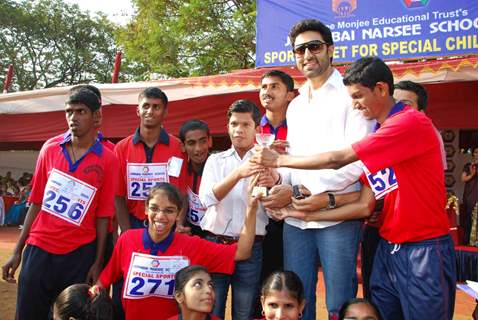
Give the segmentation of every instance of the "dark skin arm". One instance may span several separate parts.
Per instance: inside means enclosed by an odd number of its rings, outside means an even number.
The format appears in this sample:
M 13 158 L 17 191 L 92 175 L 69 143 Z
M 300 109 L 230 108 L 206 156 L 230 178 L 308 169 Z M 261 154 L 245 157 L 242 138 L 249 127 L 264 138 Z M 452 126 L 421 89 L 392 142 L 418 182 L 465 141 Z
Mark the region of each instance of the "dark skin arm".
M 126 198 L 117 196 L 115 198 L 115 203 L 116 215 L 118 223 L 122 234 L 126 231 L 131 228 L 130 222 L 129 219 L 129 215 L 126 202 Z
M 29 209 L 27 213 L 21 233 L 13 252 L 12 255 L 2 267 L 2 277 L 5 281 L 15 283 L 15 273 L 17 269 L 21 262 L 21 256 L 32 225 L 38 214 L 42 206 L 38 204 L 32 204 Z
M 237 261 L 245 260 L 250 258 L 255 238 L 256 226 L 256 215 L 261 195 L 254 197 L 252 195 L 252 191 L 253 187 L 257 185 L 259 178 L 260 174 L 256 174 L 249 184 L 248 189 L 248 205 L 246 211 L 246 215 L 243 227 L 242 227 L 239 239 L 237 243 L 237 248 L 234 260 Z
M 92 284 L 96 282 L 103 267 L 105 246 L 106 245 L 106 241 L 109 218 L 97 218 L 96 223 L 96 239 L 97 245 L 96 254 L 96 258 L 87 275 L 86 282 Z

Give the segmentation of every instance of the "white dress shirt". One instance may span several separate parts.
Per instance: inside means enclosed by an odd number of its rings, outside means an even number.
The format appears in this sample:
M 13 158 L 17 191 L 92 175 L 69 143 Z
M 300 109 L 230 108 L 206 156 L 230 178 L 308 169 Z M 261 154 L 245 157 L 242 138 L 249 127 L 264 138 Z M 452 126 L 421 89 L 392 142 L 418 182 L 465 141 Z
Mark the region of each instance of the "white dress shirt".
M 210 155 L 205 164 L 201 181 L 199 192 L 199 196 L 202 203 L 207 209 L 205 214 L 201 222 L 201 228 L 215 234 L 233 237 L 238 237 L 244 223 L 248 200 L 247 190 L 251 177 L 239 180 L 226 196 L 220 201 L 216 198 L 213 192 L 213 187 L 222 180 L 234 170 L 250 159 L 253 154 L 253 149 L 249 150 L 242 160 L 232 146 L 231 149 L 218 153 Z M 256 224 L 256 235 L 266 235 L 265 228 L 268 222 L 268 218 L 266 215 L 263 206 L 259 205 L 257 213 Z
M 358 110 L 352 108 L 351 100 L 342 81 L 342 77 L 338 71 L 334 69 L 327 81 L 318 90 L 313 90 L 307 81 L 299 90 L 299 94 L 289 105 L 286 118 L 288 126 L 288 132 L 287 139 L 290 144 L 288 151 L 292 155 L 300 156 L 309 155 L 342 149 L 359 140 L 372 131 L 375 121 L 367 121 Z M 281 171 L 283 181 L 293 184 L 302 184 L 314 194 L 330 191 L 336 191 L 333 193 L 340 193 L 356 191 L 360 189 L 360 185 L 357 181 L 363 172 L 361 163 L 355 162 L 337 170 L 330 169 L 316 170 L 287 169 Z M 285 222 L 302 229 L 311 228 L 324 228 L 341 222 L 307 222 L 300 220 L 289 218 Z

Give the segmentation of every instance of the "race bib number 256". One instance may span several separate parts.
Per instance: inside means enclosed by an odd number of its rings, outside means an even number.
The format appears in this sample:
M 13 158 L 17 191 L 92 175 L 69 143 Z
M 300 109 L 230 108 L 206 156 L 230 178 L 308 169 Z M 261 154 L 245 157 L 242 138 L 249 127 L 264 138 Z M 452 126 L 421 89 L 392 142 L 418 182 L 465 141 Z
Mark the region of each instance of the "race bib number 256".
M 52 169 L 45 188 L 42 205 L 42 210 L 47 212 L 75 225 L 79 226 L 86 214 L 96 192 L 96 188 L 76 178 L 56 169 Z

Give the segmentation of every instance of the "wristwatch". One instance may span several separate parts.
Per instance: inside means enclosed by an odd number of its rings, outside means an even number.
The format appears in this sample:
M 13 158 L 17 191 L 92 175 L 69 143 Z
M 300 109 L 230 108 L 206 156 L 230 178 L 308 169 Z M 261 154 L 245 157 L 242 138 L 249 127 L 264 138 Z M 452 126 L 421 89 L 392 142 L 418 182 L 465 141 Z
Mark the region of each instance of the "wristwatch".
M 327 193 L 328 197 L 328 202 L 327 209 L 334 209 L 336 206 L 336 200 L 334 194 L 330 193 Z

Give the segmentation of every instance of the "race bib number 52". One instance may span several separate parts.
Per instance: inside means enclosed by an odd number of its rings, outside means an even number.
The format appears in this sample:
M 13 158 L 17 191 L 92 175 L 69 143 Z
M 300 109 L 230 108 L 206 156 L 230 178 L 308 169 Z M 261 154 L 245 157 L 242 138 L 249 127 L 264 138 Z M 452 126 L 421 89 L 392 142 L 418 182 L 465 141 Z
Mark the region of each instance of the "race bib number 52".
M 369 170 L 365 166 L 364 169 L 368 181 L 374 193 L 377 200 L 383 198 L 385 195 L 398 188 L 398 185 L 393 168 L 386 168 L 375 173 L 371 174 Z
M 42 210 L 47 212 L 75 225 L 79 226 L 85 216 L 97 190 L 95 187 L 88 184 L 57 169 L 52 169 L 45 188 L 42 205 Z
M 174 277 L 176 272 L 189 265 L 189 261 L 186 257 L 180 256 L 157 256 L 133 252 L 125 285 L 123 297 L 126 299 L 139 299 L 154 296 L 172 299 L 175 285 Z

